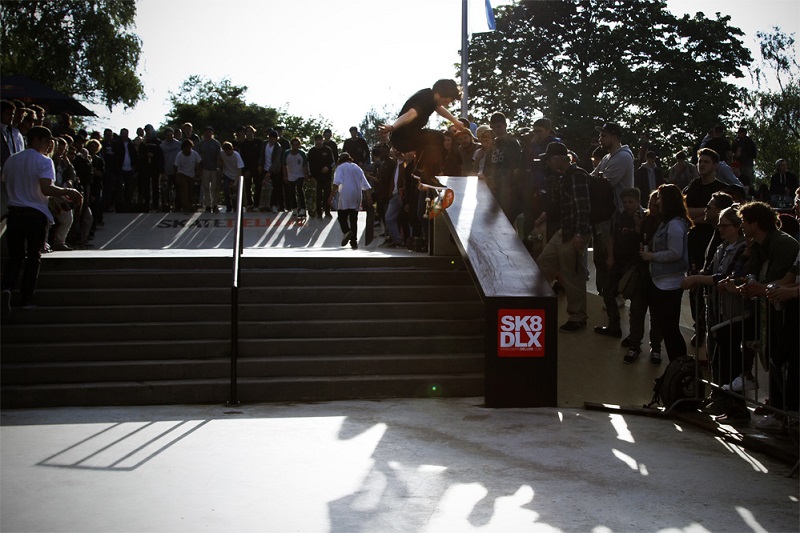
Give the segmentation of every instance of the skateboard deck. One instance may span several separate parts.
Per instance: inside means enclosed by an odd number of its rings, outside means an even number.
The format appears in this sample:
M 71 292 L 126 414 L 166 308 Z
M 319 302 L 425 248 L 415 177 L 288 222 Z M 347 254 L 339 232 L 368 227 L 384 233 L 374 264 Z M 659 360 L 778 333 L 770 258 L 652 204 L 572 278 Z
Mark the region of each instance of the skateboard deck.
M 365 211 L 366 211 L 365 224 L 365 245 L 369 245 L 374 238 L 375 216 L 375 211 L 374 204 L 366 201 L 364 201 Z

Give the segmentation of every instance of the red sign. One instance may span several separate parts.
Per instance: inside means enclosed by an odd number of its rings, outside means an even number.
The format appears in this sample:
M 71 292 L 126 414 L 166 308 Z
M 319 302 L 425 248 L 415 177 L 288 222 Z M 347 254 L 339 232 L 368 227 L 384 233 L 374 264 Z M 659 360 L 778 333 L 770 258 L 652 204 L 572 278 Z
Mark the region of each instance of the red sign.
M 545 336 L 544 332 L 545 316 L 544 310 L 511 309 L 498 309 L 498 342 L 497 353 L 499 357 L 544 357 L 544 342 Z

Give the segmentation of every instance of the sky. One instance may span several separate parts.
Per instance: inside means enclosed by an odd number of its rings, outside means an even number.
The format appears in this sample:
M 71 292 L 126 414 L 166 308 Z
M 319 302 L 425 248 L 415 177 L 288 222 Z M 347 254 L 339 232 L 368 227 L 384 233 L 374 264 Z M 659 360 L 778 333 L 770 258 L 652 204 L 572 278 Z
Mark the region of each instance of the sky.
M 381 115 L 395 116 L 408 96 L 442 78 L 461 79 L 455 66 L 460 60 L 461 36 L 461 0 L 227 0 L 138 0 L 135 32 L 144 42 L 139 67 L 147 97 L 129 111 L 118 105 L 110 112 L 101 105 L 88 105 L 99 117 L 89 128 L 135 129 L 151 123 L 158 128 L 170 109 L 169 94 L 193 73 L 215 81 L 227 78 L 235 85 L 249 87 L 243 98 L 248 102 L 309 118 L 323 117 L 332 124 L 335 135 L 346 139 L 348 127 L 359 124 L 365 115 L 373 109 Z M 758 59 L 756 31 L 769 31 L 776 25 L 800 39 L 800 2 L 795 0 L 668 0 L 668 10 L 678 15 L 702 11 L 711 19 L 716 12 L 731 16 L 730 24 L 746 32 L 742 40 Z M 470 26 L 473 32 L 485 26 L 482 0 L 470 0 Z M 490 0 L 494 7 L 511 3 L 507 0 Z M 456 114 L 461 108 L 455 103 L 450 109 Z

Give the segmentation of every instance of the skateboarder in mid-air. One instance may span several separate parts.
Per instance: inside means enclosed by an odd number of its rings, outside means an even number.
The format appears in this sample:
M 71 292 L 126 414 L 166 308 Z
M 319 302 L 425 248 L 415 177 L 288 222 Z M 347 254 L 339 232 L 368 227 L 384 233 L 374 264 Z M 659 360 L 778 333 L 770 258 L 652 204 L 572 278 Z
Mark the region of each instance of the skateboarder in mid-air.
M 385 124 L 378 127 L 380 133 L 390 133 L 392 146 L 400 152 L 416 151 L 419 157 L 418 168 L 424 183 L 436 186 L 435 176 L 440 173 L 445 154 L 443 133 L 426 128 L 429 118 L 434 112 L 453 123 L 457 130 L 470 132 L 446 107 L 461 99 L 462 94 L 455 81 L 448 79 L 437 80 L 432 88 L 422 89 L 409 98 L 403 106 L 397 119 L 391 124 Z

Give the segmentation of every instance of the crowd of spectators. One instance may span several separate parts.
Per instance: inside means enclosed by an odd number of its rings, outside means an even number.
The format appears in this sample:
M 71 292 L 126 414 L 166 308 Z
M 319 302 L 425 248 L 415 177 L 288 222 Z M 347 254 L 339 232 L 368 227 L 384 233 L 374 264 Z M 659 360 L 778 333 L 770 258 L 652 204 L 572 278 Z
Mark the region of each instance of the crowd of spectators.
M 634 148 L 622 143 L 626 133 L 615 122 L 596 127 L 597 141 L 582 158 L 559 134 L 549 119 L 543 117 L 511 133 L 504 113 L 493 113 L 485 126 L 465 119 L 441 132 L 443 152 L 432 157 L 393 148 L 390 127 L 379 131 L 379 142 L 371 148 L 356 127 L 350 128 L 349 136 L 340 147 L 327 129 L 307 141 L 284 138 L 280 126 L 265 131 L 263 141 L 253 126 L 240 127 L 232 139 L 216 140 L 213 125 L 203 125 L 201 137 L 190 122 L 158 131 L 148 124 L 131 136 L 128 130 L 74 131 L 69 114 L 49 124 L 42 108 L 2 101 L 3 161 L 25 147 L 25 133 L 37 124 L 50 127 L 55 138 L 52 154 L 58 186 L 78 189 L 84 200 L 77 205 L 62 197 L 49 199 L 54 221 L 46 247 L 59 251 L 88 245 L 106 212 L 219 212 L 221 204 L 231 211 L 233 189 L 240 175 L 244 180 L 244 204 L 249 211 L 280 213 L 289 211 L 295 216 L 331 217 L 329 199 L 337 160 L 344 151 L 363 170 L 371 186 L 384 246 L 426 250 L 426 204 L 432 194 L 419 183 L 435 183 L 435 175 L 477 175 L 494 195 L 499 206 L 554 287 L 566 289 L 570 320 L 559 329 L 566 334 L 584 329 L 589 319 L 585 301 L 588 249 L 592 247 L 598 293 L 603 296 L 608 322 L 593 329 L 598 334 L 622 338 L 619 309 L 630 298 L 630 334 L 623 339 L 623 363 L 634 363 L 641 352 L 645 316 L 650 310 L 650 363 L 660 365 L 662 342 L 671 361 L 688 351 L 678 325 L 684 291 L 688 289 L 696 332 L 690 342 L 698 347 L 710 338 L 708 350 L 720 363 L 714 377 L 733 390 L 754 388 L 753 354 L 740 348 L 742 325 L 758 320 L 751 304 L 730 305 L 734 294 L 774 300 L 771 323 L 773 378 L 783 388 L 772 395 L 797 411 L 798 181 L 784 158 L 776 162 L 774 176 L 757 188 L 753 168 L 758 146 L 741 127 L 731 142 L 721 124 L 710 129 L 695 146 L 668 157 L 661 154 L 651 132 L 643 132 Z M 706 310 L 705 288 L 710 288 L 711 302 Z

